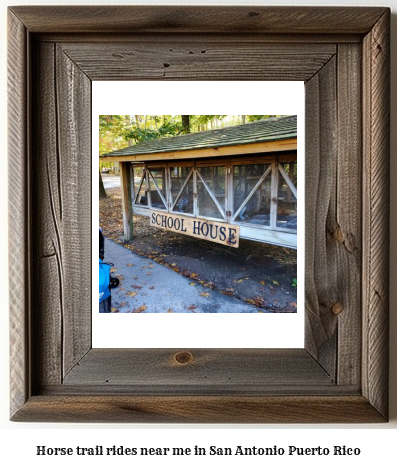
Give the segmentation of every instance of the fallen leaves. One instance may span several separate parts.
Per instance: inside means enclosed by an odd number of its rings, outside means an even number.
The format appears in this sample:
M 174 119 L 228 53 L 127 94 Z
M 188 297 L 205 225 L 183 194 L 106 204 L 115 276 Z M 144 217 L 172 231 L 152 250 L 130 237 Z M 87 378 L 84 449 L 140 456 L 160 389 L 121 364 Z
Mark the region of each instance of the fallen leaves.
M 221 292 L 224 293 L 222 294 L 229 296 L 233 296 L 234 294 L 234 289 L 232 288 L 227 288 Z
M 147 307 L 147 306 L 143 304 L 139 307 L 131 311 L 133 313 L 140 313 L 146 311 Z
M 134 291 L 133 292 L 129 291 L 125 293 L 126 295 L 131 297 L 135 297 L 138 293 Z
M 173 309 L 171 309 L 171 308 L 167 310 L 166 313 L 173 313 L 174 312 Z
M 207 292 L 201 292 L 198 294 L 202 297 L 206 298 L 210 296 L 211 295 Z
M 146 258 L 140 260 L 128 257 L 113 272 L 125 269 L 123 285 L 126 289 L 120 287 L 113 292 L 122 299 L 127 300 L 127 310 L 131 311 L 132 307 L 129 297 L 133 298 L 134 307 L 137 302 L 134 296 L 125 296 L 125 292 L 140 294 L 137 298 L 148 301 L 147 313 L 151 308 L 148 298 L 140 298 L 148 290 L 158 289 L 157 278 L 148 280 L 149 272 L 156 273 L 157 267 L 156 262 L 184 276 L 190 285 L 200 287 L 196 295 L 203 289 L 213 297 L 212 289 L 225 295 L 248 302 L 257 307 L 258 311 L 296 312 L 296 251 L 243 240 L 241 246 L 241 256 L 233 252 L 232 263 L 226 249 L 206 241 L 192 240 L 181 235 L 173 235 L 168 231 L 163 231 L 150 226 L 148 217 L 133 215 L 133 224 L 134 242 L 125 241 L 122 218 L 121 188 L 107 190 L 108 198 L 100 199 L 100 224 L 103 229 L 105 237 L 112 238 L 119 244 Z M 188 312 L 199 310 L 192 299 L 184 305 Z M 110 256 L 105 254 L 105 261 L 115 262 Z M 167 302 L 166 300 L 162 308 L 165 313 Z M 115 301 L 115 305 L 122 311 L 120 304 Z M 156 282 L 156 285 L 149 286 L 149 282 Z M 186 308 L 187 303 L 191 302 L 190 309 Z M 173 309 L 173 304 L 169 302 L 169 308 Z M 138 287 L 138 280 L 144 289 Z M 131 267 L 135 267 L 134 270 L 127 271 Z M 203 258 L 204 253 L 208 254 Z
M 256 297 L 252 299 L 249 298 L 244 300 L 247 302 L 252 305 L 260 307 L 265 307 L 266 304 L 264 299 L 261 297 Z

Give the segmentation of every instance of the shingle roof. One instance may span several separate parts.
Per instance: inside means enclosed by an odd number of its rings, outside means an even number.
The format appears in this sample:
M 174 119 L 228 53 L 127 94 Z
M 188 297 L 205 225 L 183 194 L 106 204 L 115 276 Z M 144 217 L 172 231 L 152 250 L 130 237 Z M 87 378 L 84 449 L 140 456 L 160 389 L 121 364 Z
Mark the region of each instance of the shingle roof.
M 208 131 L 186 134 L 174 137 L 164 138 L 142 142 L 132 146 L 105 154 L 102 156 L 122 156 L 172 152 L 196 149 L 200 149 L 257 143 L 281 140 L 297 137 L 297 117 L 294 115 L 256 121 L 250 123 Z

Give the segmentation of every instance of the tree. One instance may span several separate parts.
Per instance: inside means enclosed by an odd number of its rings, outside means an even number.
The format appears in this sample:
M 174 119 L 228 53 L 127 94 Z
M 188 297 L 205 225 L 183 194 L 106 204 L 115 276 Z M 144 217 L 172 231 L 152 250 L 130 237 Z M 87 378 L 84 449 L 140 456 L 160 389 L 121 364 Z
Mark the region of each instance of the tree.
M 182 132 L 185 134 L 190 133 L 190 115 L 181 115 L 182 121 Z
M 127 145 L 131 146 L 137 143 L 155 139 L 202 131 L 236 125 L 247 122 L 250 122 L 275 116 L 276 115 L 99 115 L 99 144 L 100 154 L 120 149 Z M 106 194 L 103 184 L 101 173 L 100 174 L 100 196 L 105 198 Z
M 243 122 L 250 122 L 270 117 L 272 115 L 101 115 L 99 118 L 100 129 L 99 133 L 100 149 L 101 154 L 126 147 L 126 145 L 133 145 L 137 143 L 160 138 L 176 136 L 182 134 L 191 133 L 241 124 Z
M 107 197 L 107 195 L 103 182 L 100 170 L 99 172 L 99 197 L 102 198 Z

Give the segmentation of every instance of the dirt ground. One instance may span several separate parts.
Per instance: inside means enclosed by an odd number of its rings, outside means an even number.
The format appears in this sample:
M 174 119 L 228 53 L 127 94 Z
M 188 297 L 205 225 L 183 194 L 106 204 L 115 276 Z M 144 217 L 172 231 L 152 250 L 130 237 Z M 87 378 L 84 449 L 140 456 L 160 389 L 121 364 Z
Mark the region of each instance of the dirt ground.
M 151 227 L 149 223 L 149 218 L 141 216 L 134 216 L 134 240 L 126 243 L 123 238 L 123 230 L 120 188 L 107 189 L 108 197 L 100 199 L 99 205 L 100 223 L 105 237 L 112 239 L 139 254 L 147 257 L 204 286 L 272 312 L 297 312 L 297 290 L 296 286 L 297 270 L 296 250 L 240 239 L 240 245 L 237 249 L 180 234 Z

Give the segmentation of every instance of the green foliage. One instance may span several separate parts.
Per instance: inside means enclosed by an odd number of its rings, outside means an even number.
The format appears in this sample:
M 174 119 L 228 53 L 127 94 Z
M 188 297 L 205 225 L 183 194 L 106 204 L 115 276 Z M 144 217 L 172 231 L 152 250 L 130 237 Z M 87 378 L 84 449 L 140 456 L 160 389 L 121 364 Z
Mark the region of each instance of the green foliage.
M 99 146 L 100 154 L 123 148 L 129 145 L 133 145 L 140 142 L 167 137 L 177 136 L 186 131 L 182 125 L 182 115 L 99 115 Z M 190 132 L 196 132 L 236 125 L 246 122 L 250 122 L 270 117 L 271 115 L 189 115 L 189 122 Z
M 150 119 L 149 124 L 146 120 L 146 127 L 141 127 L 137 124 L 130 126 L 125 132 L 121 133 L 125 140 L 131 140 L 135 143 L 166 137 L 176 136 L 182 132 L 182 124 L 173 118 L 164 116 L 162 124 L 159 126 L 160 120 L 158 119 Z M 149 117 L 152 118 L 159 118 L 157 117 Z
M 247 115 L 247 121 L 250 122 L 251 122 L 263 119 L 266 119 L 277 116 L 275 115 Z
M 291 286 L 293 287 L 297 287 L 297 279 L 295 278 L 293 278 L 293 281 Z

